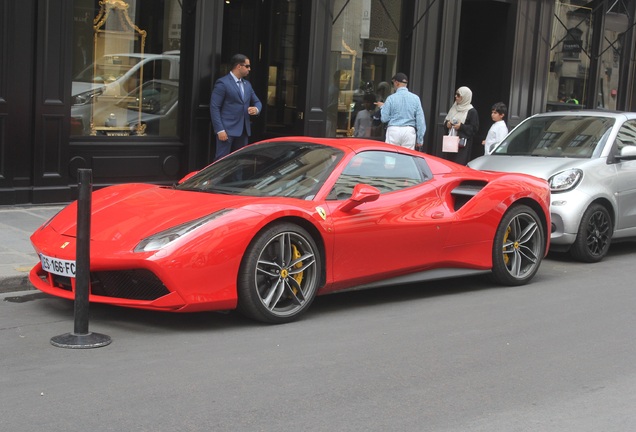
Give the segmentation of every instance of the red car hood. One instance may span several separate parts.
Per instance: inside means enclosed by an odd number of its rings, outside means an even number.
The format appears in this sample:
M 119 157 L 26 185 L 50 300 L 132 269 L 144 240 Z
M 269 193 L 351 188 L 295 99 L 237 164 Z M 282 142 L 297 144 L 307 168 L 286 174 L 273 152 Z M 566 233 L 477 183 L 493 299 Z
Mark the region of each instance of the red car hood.
M 146 184 L 129 184 L 114 186 L 99 190 L 92 194 L 91 219 L 91 239 L 95 241 L 114 241 L 125 238 L 128 240 L 141 239 L 158 232 L 199 218 L 219 210 L 229 208 L 237 208 L 257 202 L 260 198 L 212 194 L 188 191 L 182 191 Z M 77 225 L 77 202 L 74 202 L 61 211 L 50 223 L 50 228 L 63 235 L 75 237 Z

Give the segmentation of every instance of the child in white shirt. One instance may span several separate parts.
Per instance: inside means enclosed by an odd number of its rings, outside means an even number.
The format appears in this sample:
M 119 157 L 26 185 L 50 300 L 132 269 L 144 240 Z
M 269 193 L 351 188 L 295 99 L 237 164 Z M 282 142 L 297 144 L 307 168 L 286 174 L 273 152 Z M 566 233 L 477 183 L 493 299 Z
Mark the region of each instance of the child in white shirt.
M 491 118 L 494 123 L 489 130 L 486 139 L 481 143 L 484 145 L 486 154 L 490 154 L 498 143 L 502 141 L 504 137 L 508 134 L 508 129 L 504 120 L 507 113 L 507 106 L 501 102 L 498 102 L 493 105 L 491 109 Z

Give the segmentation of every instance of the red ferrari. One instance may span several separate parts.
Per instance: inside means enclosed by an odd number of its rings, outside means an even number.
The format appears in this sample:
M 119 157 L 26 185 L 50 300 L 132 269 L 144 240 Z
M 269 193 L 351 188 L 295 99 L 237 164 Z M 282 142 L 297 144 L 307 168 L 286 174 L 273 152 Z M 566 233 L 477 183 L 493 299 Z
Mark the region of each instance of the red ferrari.
M 288 137 L 260 142 L 243 148 L 168 187 L 148 184 L 126 184 L 99 189 L 92 194 L 90 249 L 90 302 L 176 312 L 237 309 L 250 318 L 269 323 L 283 323 L 297 318 L 308 309 L 315 296 L 341 290 L 399 284 L 488 272 L 502 285 L 521 285 L 533 279 L 548 249 L 550 236 L 549 189 L 546 181 L 528 175 L 477 171 L 429 155 L 376 141 Z M 30 236 L 41 262 L 30 272 L 30 281 L 41 291 L 68 299 L 74 299 L 77 205 L 75 201 Z

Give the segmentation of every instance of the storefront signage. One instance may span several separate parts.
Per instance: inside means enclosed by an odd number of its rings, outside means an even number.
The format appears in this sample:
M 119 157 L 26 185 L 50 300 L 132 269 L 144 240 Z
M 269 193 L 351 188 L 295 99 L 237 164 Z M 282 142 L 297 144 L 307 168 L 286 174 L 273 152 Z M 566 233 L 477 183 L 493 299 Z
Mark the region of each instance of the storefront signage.
M 362 0 L 361 28 L 360 33 L 360 39 L 368 39 L 370 34 L 371 4 L 371 0 Z
M 397 51 L 397 43 L 394 41 L 390 41 L 374 39 L 363 40 L 363 49 L 365 53 L 368 53 L 382 55 L 396 55 Z

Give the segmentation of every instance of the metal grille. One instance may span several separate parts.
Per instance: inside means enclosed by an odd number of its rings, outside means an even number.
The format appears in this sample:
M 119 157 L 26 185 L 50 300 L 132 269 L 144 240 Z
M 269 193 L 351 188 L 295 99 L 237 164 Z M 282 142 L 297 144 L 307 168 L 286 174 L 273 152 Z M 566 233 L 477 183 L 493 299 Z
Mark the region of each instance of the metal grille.
M 67 291 L 72 291 L 72 285 L 71 278 L 64 276 L 53 274 L 52 273 L 53 285 L 54 287 L 63 289 Z M 41 279 L 48 282 L 47 278 L 45 277 L 41 277 Z
M 96 272 L 91 273 L 91 291 L 93 295 L 97 295 L 109 297 L 123 298 L 135 300 L 153 300 L 170 293 L 164 285 L 152 272 L 144 269 L 134 269 L 131 270 Z

